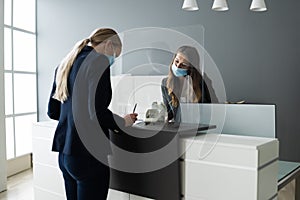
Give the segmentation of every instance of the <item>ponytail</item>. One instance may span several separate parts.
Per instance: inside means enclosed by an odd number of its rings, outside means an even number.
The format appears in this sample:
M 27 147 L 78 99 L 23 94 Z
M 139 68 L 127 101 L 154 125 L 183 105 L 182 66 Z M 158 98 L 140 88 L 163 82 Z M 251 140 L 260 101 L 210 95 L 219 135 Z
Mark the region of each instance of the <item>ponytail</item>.
M 108 28 L 99 28 L 101 29 L 96 29 L 90 36 L 89 38 L 78 42 L 62 61 L 59 67 L 58 68 L 56 76 L 56 89 L 53 98 L 58 100 L 63 103 L 65 101 L 66 101 L 69 95 L 68 90 L 68 84 L 67 86 L 68 78 L 69 74 L 75 60 L 78 55 L 82 50 L 88 43 L 91 43 L 93 47 L 98 45 L 104 41 L 109 39 L 113 41 L 113 43 L 119 46 L 123 45 L 122 44 L 117 32 L 112 29 Z
M 56 90 L 53 96 L 53 98 L 58 100 L 62 102 L 62 103 L 66 100 L 67 100 L 69 94 L 68 93 L 67 83 L 68 77 L 69 74 L 73 64 L 77 56 L 82 50 L 90 41 L 90 39 L 85 39 L 83 40 L 78 42 L 73 48 L 62 61 L 59 67 L 58 68 L 56 76 Z

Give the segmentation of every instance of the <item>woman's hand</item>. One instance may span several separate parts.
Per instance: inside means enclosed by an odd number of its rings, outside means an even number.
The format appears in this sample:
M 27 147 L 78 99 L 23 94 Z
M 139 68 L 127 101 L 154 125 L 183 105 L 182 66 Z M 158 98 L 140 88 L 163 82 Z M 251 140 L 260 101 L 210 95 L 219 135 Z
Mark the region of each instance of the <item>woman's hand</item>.
M 125 123 L 125 127 L 132 126 L 132 125 L 137 119 L 138 114 L 136 113 L 131 113 L 133 114 L 128 114 L 124 116 Z

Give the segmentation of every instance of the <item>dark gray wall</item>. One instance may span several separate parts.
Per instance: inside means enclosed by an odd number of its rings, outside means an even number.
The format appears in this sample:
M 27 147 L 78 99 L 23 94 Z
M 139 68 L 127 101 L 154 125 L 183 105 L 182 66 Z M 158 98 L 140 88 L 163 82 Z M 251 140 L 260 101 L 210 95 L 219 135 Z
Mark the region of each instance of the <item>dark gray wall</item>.
M 39 121 L 48 119 L 45 112 L 53 75 L 53 71 L 56 66 L 73 45 L 75 41 L 88 36 L 92 30 L 98 27 L 112 27 L 120 32 L 133 28 L 152 26 L 161 27 L 172 27 L 202 24 L 205 29 L 205 47 L 219 68 L 225 84 L 228 100 L 232 101 L 245 100 L 252 103 L 269 103 L 277 105 L 277 134 L 280 141 L 280 155 L 281 159 L 300 161 L 300 150 L 296 151 L 300 145 L 300 117 L 298 105 L 300 101 L 300 93 L 298 88 L 300 84 L 300 66 L 300 30 L 299 26 L 300 22 L 300 0 L 266 0 L 268 12 L 256 13 L 249 11 L 250 0 L 234 1 L 228 0 L 230 10 L 226 12 L 215 12 L 211 10 L 212 1 L 198 0 L 200 11 L 190 12 L 181 10 L 182 0 L 87 0 L 83 1 L 75 0 L 37 0 L 38 63 L 39 103 Z

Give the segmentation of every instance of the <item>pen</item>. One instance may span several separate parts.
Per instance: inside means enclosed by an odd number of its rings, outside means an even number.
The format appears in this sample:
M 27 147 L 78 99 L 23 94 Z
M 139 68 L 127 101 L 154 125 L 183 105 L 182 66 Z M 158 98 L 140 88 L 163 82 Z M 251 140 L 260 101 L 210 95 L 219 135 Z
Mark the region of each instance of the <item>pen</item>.
M 137 104 L 136 102 L 133 109 L 133 113 L 135 113 L 136 108 Z

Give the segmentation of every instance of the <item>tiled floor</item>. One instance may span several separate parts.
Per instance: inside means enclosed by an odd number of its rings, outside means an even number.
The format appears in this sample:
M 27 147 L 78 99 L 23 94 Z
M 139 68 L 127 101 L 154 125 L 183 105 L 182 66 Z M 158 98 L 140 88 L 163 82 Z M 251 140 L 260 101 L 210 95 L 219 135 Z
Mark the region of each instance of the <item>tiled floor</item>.
M 3 192 L 0 193 L 0 200 L 32 200 L 34 199 L 33 192 L 33 176 L 32 169 L 30 169 L 18 174 L 8 178 L 7 185 L 7 191 Z

